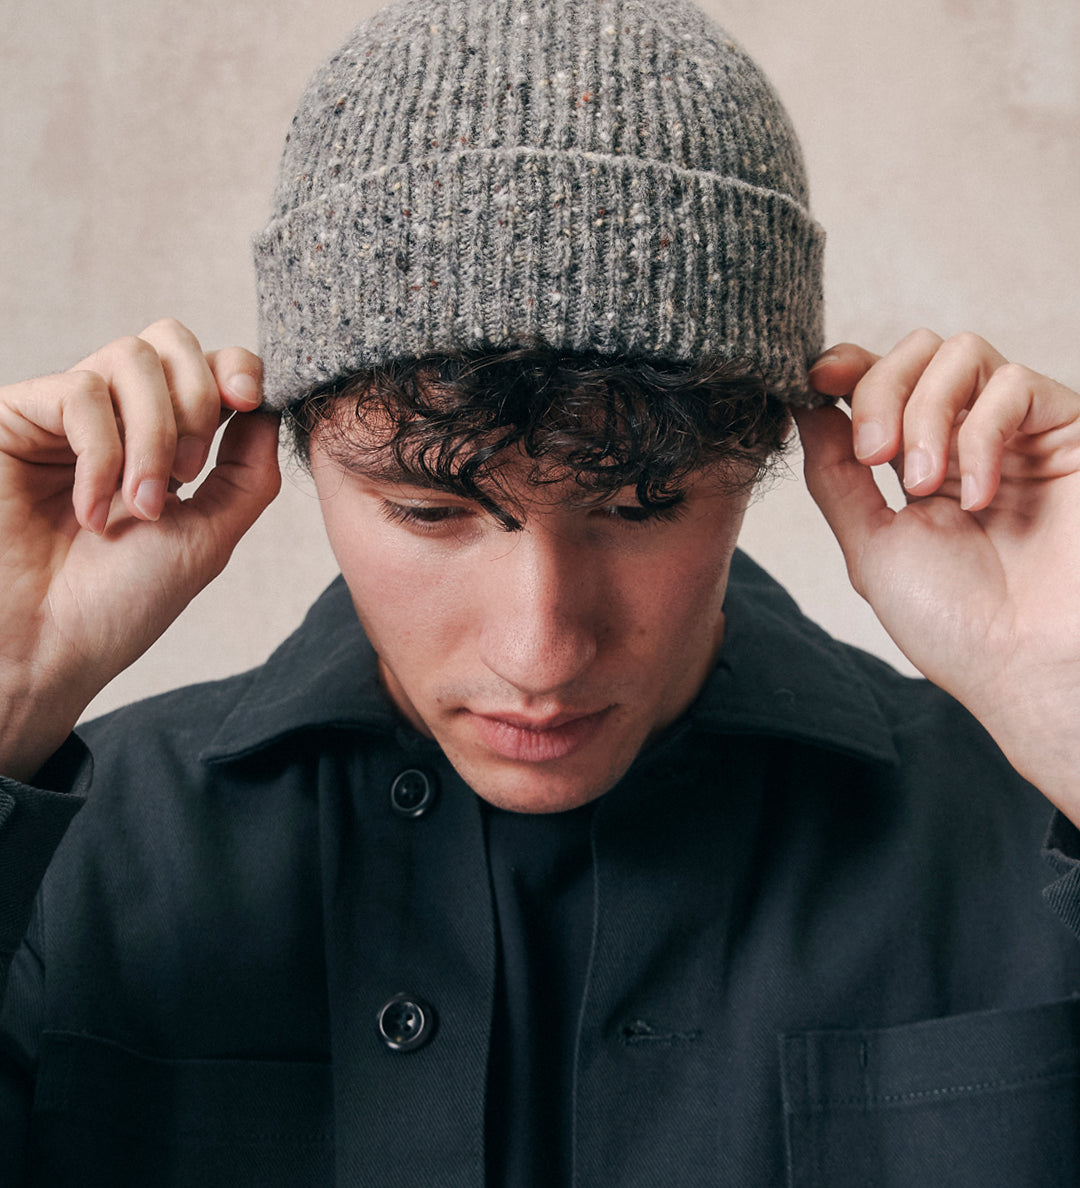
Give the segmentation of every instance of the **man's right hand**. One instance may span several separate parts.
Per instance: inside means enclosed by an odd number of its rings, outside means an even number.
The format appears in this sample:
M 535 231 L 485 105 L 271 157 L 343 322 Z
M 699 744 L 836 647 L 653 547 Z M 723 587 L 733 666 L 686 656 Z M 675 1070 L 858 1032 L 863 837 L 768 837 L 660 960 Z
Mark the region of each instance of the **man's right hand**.
M 200 474 L 218 426 L 230 413 L 249 414 L 260 404 L 261 363 L 255 355 L 238 347 L 205 354 L 192 333 L 175 321 L 161 321 L 136 336 L 112 342 L 69 371 L 0 388 L 0 775 L 28 779 L 63 741 L 92 697 L 148 648 L 199 591 L 222 570 L 237 542 L 279 490 L 276 417 L 233 415 L 224 433 L 214 468 L 190 498 L 181 502 L 173 490 Z

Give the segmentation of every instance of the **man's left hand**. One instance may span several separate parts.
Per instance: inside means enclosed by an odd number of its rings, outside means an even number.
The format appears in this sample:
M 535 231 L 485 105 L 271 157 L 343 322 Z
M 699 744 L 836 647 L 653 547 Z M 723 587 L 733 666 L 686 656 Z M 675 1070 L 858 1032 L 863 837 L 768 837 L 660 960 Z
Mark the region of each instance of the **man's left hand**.
M 928 331 L 916 331 L 881 358 L 851 343 L 834 347 L 813 366 L 810 382 L 817 391 L 850 403 L 851 420 L 835 407 L 797 412 L 808 487 L 841 544 L 853 586 L 868 602 L 899 647 L 928 678 L 959 699 L 984 724 L 1015 768 L 1080 825 L 1080 394 L 1008 360 L 974 334 L 943 340 Z M 869 467 L 891 462 L 902 478 L 908 503 L 897 512 L 889 508 Z

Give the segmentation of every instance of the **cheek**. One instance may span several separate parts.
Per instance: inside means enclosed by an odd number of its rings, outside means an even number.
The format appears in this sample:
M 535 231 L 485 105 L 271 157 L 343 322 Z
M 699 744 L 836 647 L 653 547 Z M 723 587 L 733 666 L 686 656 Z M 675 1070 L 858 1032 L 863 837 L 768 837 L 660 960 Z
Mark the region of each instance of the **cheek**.
M 417 667 L 427 667 L 446 652 L 447 641 L 464 636 L 460 595 L 454 589 L 451 567 L 436 560 L 403 533 L 383 524 L 377 515 L 364 524 L 342 524 L 342 517 L 324 509 L 331 546 L 348 586 L 360 620 L 374 648 L 389 665 L 402 673 Z
M 723 606 L 730 566 L 738 531 L 738 522 L 726 517 L 719 524 L 709 523 L 706 530 L 681 543 L 681 547 L 654 559 L 646 576 L 638 575 L 638 581 L 626 588 L 635 590 L 636 618 L 639 635 L 650 634 L 655 649 L 664 649 L 674 667 L 681 664 L 697 667 L 703 657 L 710 656 L 720 642 L 723 629 Z
M 680 570 L 669 571 L 672 576 L 666 577 L 654 592 L 650 607 L 657 638 L 666 637 L 668 647 L 676 652 L 695 653 L 711 643 L 722 620 L 722 607 L 726 582 L 726 565 L 685 566 Z
M 713 612 L 718 613 L 723 602 L 737 531 L 725 523 L 721 533 L 703 532 L 696 534 L 688 541 L 681 542 L 679 547 L 653 559 L 646 582 L 639 584 L 639 588 L 649 588 L 652 602 L 668 617 L 706 618 Z

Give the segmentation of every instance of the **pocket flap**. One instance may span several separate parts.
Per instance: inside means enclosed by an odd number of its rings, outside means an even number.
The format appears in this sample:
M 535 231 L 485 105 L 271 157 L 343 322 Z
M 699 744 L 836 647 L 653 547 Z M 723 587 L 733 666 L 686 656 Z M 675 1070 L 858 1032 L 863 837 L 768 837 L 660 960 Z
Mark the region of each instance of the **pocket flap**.
M 332 1083 L 329 1062 L 232 1059 L 156 1059 L 93 1037 L 54 1032 L 43 1035 L 31 1126 L 31 1165 L 40 1181 L 51 1185 L 200 1183 L 200 1188 L 212 1185 L 328 1183 L 333 1178 Z
M 781 1060 L 791 1185 L 899 1185 L 1057 1186 L 1080 1183 L 1078 1149 L 1080 1121 L 1080 1001 L 1073 999 L 1029 1008 L 975 1013 L 883 1029 L 807 1032 L 781 1038 Z

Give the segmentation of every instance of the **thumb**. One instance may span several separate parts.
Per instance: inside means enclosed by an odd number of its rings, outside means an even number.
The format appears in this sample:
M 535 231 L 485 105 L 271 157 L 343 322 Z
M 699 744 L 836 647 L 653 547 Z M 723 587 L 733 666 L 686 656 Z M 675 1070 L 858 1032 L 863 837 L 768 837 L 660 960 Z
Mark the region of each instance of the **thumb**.
M 804 476 L 810 494 L 824 515 L 843 551 L 853 583 L 858 563 L 871 536 L 894 516 L 877 485 L 870 469 L 857 461 L 853 450 L 851 421 L 838 407 L 795 410 L 795 416 L 804 453 Z
M 198 489 L 182 506 L 205 521 L 204 527 L 211 526 L 215 546 L 224 553 L 220 562 L 223 566 L 236 544 L 279 492 L 281 480 L 277 459 L 278 417 L 263 413 L 236 414 L 232 416 L 222 437 L 215 465 Z

